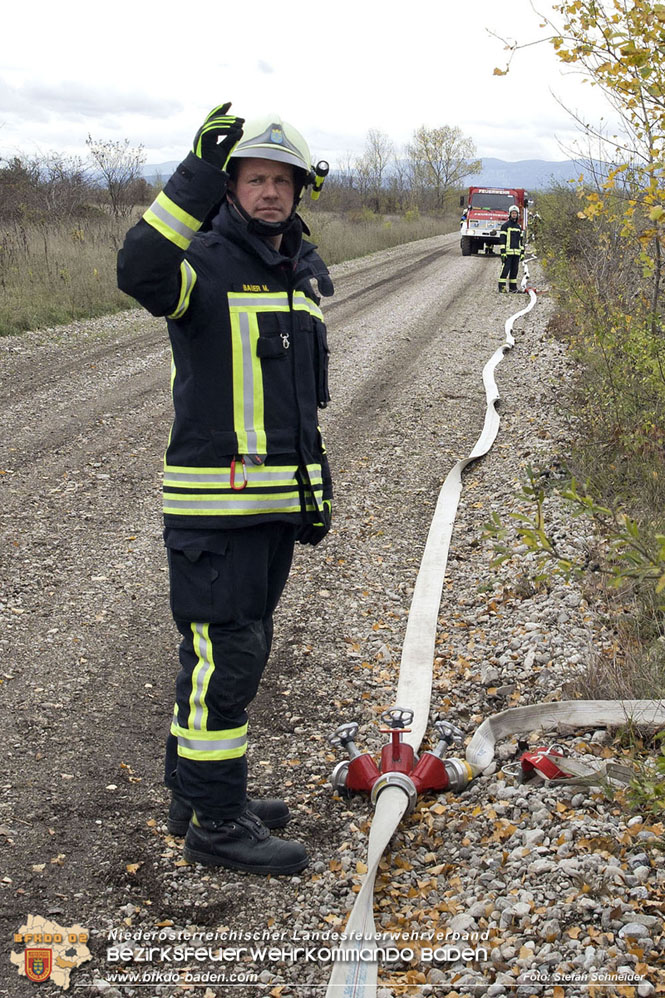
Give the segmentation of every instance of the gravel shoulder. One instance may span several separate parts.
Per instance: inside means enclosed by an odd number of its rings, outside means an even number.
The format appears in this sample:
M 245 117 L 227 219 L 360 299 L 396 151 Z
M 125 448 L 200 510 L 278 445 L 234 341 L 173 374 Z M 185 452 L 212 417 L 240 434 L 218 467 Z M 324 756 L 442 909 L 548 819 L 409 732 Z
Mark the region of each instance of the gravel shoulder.
M 72 972 L 72 989 L 85 998 L 183 994 L 299 998 L 324 994 L 331 967 L 326 957 L 242 954 L 236 960 L 184 959 L 174 965 L 197 976 L 186 989 L 157 977 L 134 986 L 110 984 L 112 971 L 171 972 L 165 959 L 108 961 L 109 934 L 127 933 L 137 949 L 149 933 L 219 933 L 213 945 L 246 946 L 254 933 L 282 949 L 342 931 L 361 879 L 372 807 L 365 798 L 335 799 L 328 782 L 337 757 L 326 739 L 341 721 L 358 720 L 360 749 L 379 750 L 378 715 L 392 702 L 412 590 L 440 486 L 454 461 L 470 452 L 484 422 L 483 364 L 504 339 L 504 322 L 526 299 L 496 295 L 497 258 L 461 257 L 456 234 L 415 243 L 333 268 L 337 294 L 324 306 L 330 330 L 332 403 L 321 419 L 335 481 L 334 528 L 317 550 L 301 548 L 276 618 L 273 656 L 250 719 L 252 793 L 284 795 L 294 814 L 288 833 L 306 843 L 313 862 L 298 879 L 260 878 L 190 866 L 181 859 L 181 841 L 167 835 L 161 767 L 177 660 L 177 633 L 170 618 L 160 516 L 161 462 L 170 420 L 168 345 L 163 323 L 138 310 L 0 341 L 4 433 L 0 442 L 0 688 L 6 727 L 0 816 L 2 995 L 23 998 L 36 990 L 9 962 L 14 934 L 30 913 L 89 929 L 92 960 Z M 662 824 L 594 791 L 516 784 L 509 770 L 523 749 L 515 740 L 498 746 L 496 764 L 459 796 L 426 797 L 404 823 L 382 865 L 375 906 L 377 926 L 404 935 L 405 959 L 380 969 L 380 998 L 401 994 L 552 994 L 587 995 L 595 973 L 629 996 L 665 992 L 662 962 L 665 879 Z M 502 424 L 492 453 L 466 471 L 441 604 L 432 703 L 470 736 L 484 717 L 510 706 L 563 698 L 566 684 L 599 656 L 611 656 L 614 638 L 610 621 L 573 586 L 532 587 L 520 557 L 497 571 L 480 533 L 490 514 L 515 512 L 526 465 L 547 467 L 569 438 L 565 392 L 572 370 L 564 348 L 547 336 L 550 300 L 543 294 L 535 310 L 515 324 L 516 345 L 497 369 Z M 450 931 L 488 950 L 476 960 L 426 959 L 427 933 Z M 572 754 L 616 757 L 611 734 L 579 730 L 556 736 Z M 563 537 L 581 529 L 552 499 L 547 509 Z M 47 981 L 38 994 L 51 998 L 62 990 Z

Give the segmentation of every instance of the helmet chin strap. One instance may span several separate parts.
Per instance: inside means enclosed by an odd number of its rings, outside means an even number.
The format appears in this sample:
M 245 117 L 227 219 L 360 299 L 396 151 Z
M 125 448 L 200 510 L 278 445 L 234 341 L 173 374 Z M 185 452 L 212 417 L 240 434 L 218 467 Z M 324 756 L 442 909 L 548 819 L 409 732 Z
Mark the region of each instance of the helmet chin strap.
M 301 197 L 297 197 L 294 201 L 290 215 L 284 220 L 277 222 L 269 222 L 254 218 L 247 213 L 238 200 L 233 191 L 227 190 L 227 198 L 245 221 L 249 232 L 264 237 L 276 236 L 285 233 L 292 225 L 296 216 L 296 209 Z

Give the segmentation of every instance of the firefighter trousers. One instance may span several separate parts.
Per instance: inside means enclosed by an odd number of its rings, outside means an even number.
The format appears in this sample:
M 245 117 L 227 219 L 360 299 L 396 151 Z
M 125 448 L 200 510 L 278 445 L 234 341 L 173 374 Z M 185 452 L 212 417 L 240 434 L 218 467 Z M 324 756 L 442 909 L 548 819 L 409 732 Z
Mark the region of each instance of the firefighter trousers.
M 166 746 L 165 783 L 191 802 L 200 819 L 217 820 L 237 817 L 244 807 L 247 796 L 247 708 L 255 696 L 270 653 L 273 631 L 272 616 L 287 581 L 292 561 L 296 529 L 291 523 L 273 522 L 215 532 L 214 552 L 201 547 L 168 548 L 172 614 L 181 635 L 174 715 Z
M 517 277 L 519 268 L 520 256 L 518 252 L 514 254 L 506 254 L 499 279 L 499 291 L 505 291 L 507 282 L 509 291 L 517 291 Z

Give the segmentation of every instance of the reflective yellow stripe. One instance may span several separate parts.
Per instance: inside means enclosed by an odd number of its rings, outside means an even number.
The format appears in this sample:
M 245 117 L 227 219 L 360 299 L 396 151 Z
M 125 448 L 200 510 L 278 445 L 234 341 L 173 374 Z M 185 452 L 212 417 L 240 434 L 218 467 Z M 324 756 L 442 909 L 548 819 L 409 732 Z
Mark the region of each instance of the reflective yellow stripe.
M 230 308 L 230 316 L 232 340 L 232 370 L 234 427 L 237 439 L 239 454 L 261 454 L 266 452 L 267 448 L 264 424 L 264 399 L 261 363 L 257 353 L 257 343 L 259 336 L 257 310 L 251 311 L 246 309 Z
M 176 367 L 174 354 L 171 348 L 171 359 L 170 382 L 170 389 L 173 394 L 173 388 L 175 380 L 176 374 Z M 169 435 L 169 444 L 170 440 L 171 433 Z M 172 427 L 171 430 L 172 433 Z
M 167 318 L 178 319 L 184 315 L 188 308 L 191 294 L 197 279 L 196 272 L 187 260 L 183 260 L 180 265 L 181 287 L 180 296 L 175 310 Z
M 306 465 L 307 478 L 310 488 L 310 494 L 315 504 L 317 510 L 322 516 L 324 503 L 323 496 L 323 485 L 322 468 L 320 464 Z
M 191 681 L 192 687 L 189 704 L 189 716 L 188 727 L 198 731 L 206 730 L 208 711 L 205 701 L 205 695 L 215 666 L 211 642 L 209 636 L 209 624 L 192 623 L 193 641 L 194 649 L 197 655 L 198 661 L 193 671 Z
M 187 249 L 192 239 L 202 224 L 202 220 L 197 219 L 183 210 L 162 191 L 143 215 L 143 219 L 157 230 L 162 235 L 183 250 Z
M 306 468 L 309 482 L 313 485 L 322 483 L 322 469 L 319 463 L 307 465 Z
M 207 726 L 208 710 L 206 702 L 206 695 L 215 667 L 212 645 L 209 634 L 209 623 L 193 622 L 191 626 L 194 649 L 198 660 L 192 674 L 189 706 L 188 727 L 179 725 L 178 710 L 176 706 L 170 732 L 178 738 L 178 755 L 188 758 L 205 761 L 236 758 L 246 754 L 248 724 L 230 729 L 209 730 Z
M 287 312 L 290 310 L 287 292 L 264 293 L 247 295 L 246 293 L 228 292 L 229 308 L 244 311 L 265 312 L 274 311 Z M 319 307 L 301 291 L 295 291 L 293 297 L 293 306 L 294 310 L 306 311 L 323 321 L 323 313 Z
M 521 245 L 522 232 L 521 228 L 515 226 L 502 231 L 501 240 L 505 247 L 503 251 L 507 255 L 516 255 L 522 253 Z M 518 246 L 514 247 L 511 245 L 512 241 L 512 233 L 519 233 Z
M 323 322 L 323 314 L 321 310 L 314 302 L 301 292 L 297 291 L 294 295 L 294 308 L 298 310 L 305 310 Z
M 164 465 L 163 491 L 163 512 L 177 515 L 244 515 L 274 513 L 298 513 L 302 507 L 309 511 L 321 510 L 323 501 L 323 476 L 321 464 L 316 463 L 308 464 L 301 479 L 296 465 L 253 465 L 248 459 L 244 466 L 247 486 L 238 492 L 230 487 L 230 467 Z
M 266 495 L 247 495 L 246 490 L 237 493 L 192 495 L 180 493 L 164 493 L 163 513 L 183 515 L 240 515 L 274 513 L 298 513 L 301 509 L 300 495 L 296 493 L 270 493 Z M 314 511 L 319 508 L 320 503 L 315 503 L 315 495 L 305 501 L 305 508 L 309 511 Z M 322 489 L 317 489 L 315 493 L 322 493 Z
M 180 727 L 174 718 L 170 732 L 178 738 L 178 755 L 187 758 L 202 761 L 212 761 L 224 759 L 238 758 L 246 754 L 247 744 L 247 724 L 236 728 L 197 732 L 187 728 Z
M 163 482 L 164 486 L 179 487 L 190 489 L 205 489 L 213 486 L 226 489 L 230 488 L 230 467 L 211 468 L 171 466 L 165 463 Z M 254 487 L 289 486 L 297 487 L 297 465 L 285 466 L 255 466 L 248 460 L 245 464 L 245 474 L 249 488 Z M 317 472 L 321 481 L 321 467 L 315 464 L 312 471 L 315 481 Z
M 232 369 L 234 428 L 237 437 L 239 454 L 261 454 L 266 452 L 266 436 L 264 422 L 264 394 L 261 362 L 257 352 L 257 343 L 259 336 L 258 315 L 273 312 L 288 313 L 291 308 L 287 292 L 249 294 L 236 292 L 228 292 L 228 299 L 232 339 Z M 293 310 L 305 311 L 319 319 L 323 319 L 321 309 L 301 291 L 296 291 L 293 296 Z
M 218 516 L 275 513 L 299 513 L 302 507 L 309 511 L 321 510 L 323 501 L 323 483 L 322 470 L 319 464 L 308 465 L 304 484 L 299 481 L 296 466 L 254 466 L 249 462 L 245 463 L 247 486 L 239 492 L 230 488 L 230 471 L 228 467 L 220 468 L 186 467 L 165 465 L 164 478 L 163 513 L 178 515 Z

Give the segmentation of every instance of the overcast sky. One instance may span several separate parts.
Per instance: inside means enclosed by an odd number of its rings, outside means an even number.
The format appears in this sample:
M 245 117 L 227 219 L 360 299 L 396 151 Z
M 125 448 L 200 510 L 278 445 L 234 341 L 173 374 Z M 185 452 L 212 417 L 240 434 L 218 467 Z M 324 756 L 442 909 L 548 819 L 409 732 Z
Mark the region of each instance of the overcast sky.
M 132 141 L 145 147 L 148 164 L 181 159 L 191 145 L 193 135 L 210 108 L 227 99 L 244 118 L 275 111 L 298 128 L 309 141 L 314 162 L 322 157 L 337 165 L 362 151 L 368 129 L 375 128 L 387 133 L 399 148 L 418 126 L 458 125 L 474 141 L 480 158 L 563 160 L 577 133 L 570 116 L 558 104 L 556 99 L 596 122 L 605 112 L 599 93 L 568 67 L 561 67 L 547 43 L 517 53 L 508 77 L 493 76 L 493 67 L 505 65 L 507 54 L 488 30 L 526 43 L 545 34 L 529 0 L 405 0 L 395 5 L 367 0 L 335 0 L 329 3 L 256 0 L 232 4 L 219 0 L 132 0 L 115 0 L 102 4 L 79 0 L 25 0 L 4 6 L 2 60 L 0 67 L 0 157 L 48 151 L 86 155 L 85 136 Z M 536 4 L 539 10 L 550 10 L 550 4 Z

